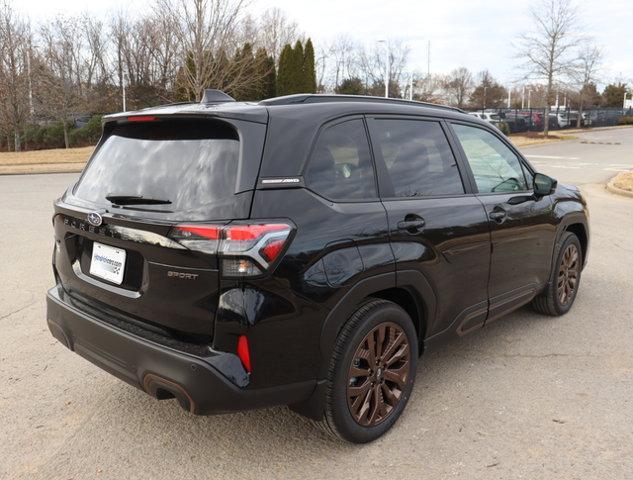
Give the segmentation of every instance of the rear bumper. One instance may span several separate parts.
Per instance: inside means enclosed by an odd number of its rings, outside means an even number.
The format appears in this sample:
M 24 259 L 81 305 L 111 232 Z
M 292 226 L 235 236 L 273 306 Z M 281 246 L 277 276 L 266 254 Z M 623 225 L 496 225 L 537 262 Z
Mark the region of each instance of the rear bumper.
M 55 287 L 47 292 L 47 322 L 52 335 L 71 350 L 117 377 L 159 399 L 176 397 L 182 407 L 196 414 L 220 413 L 276 405 L 286 405 L 301 402 L 311 396 L 316 384 L 314 380 L 287 385 L 255 389 L 248 389 L 249 378 L 237 356 L 231 353 L 210 351 L 208 356 L 201 357 L 175 350 L 119 329 L 100 321 L 75 306 L 60 287 Z

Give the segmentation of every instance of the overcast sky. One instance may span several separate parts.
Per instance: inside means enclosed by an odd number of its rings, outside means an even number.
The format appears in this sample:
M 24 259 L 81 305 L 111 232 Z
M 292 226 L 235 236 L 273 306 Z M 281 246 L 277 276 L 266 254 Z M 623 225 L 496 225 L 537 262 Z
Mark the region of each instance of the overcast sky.
M 400 39 L 411 47 L 410 66 L 414 71 L 427 72 L 427 41 L 431 41 L 431 72 L 444 73 L 463 65 L 475 72 L 487 68 L 505 84 L 521 77 L 516 70 L 518 60 L 514 58 L 513 47 L 518 34 L 529 27 L 528 8 L 538 0 L 431 0 L 321 0 L 317 1 L 293 0 L 252 0 L 249 9 L 254 16 L 270 7 L 278 6 L 297 22 L 306 35 L 312 37 L 316 47 L 332 40 L 342 33 L 370 46 L 379 39 Z M 601 84 L 619 80 L 633 82 L 633 0 L 591 0 L 578 2 L 584 33 L 593 37 L 604 50 L 605 60 Z M 93 2 L 82 0 L 20 0 L 14 4 L 23 12 L 37 20 L 60 13 L 72 14 L 87 11 L 104 15 L 111 9 L 129 10 L 133 15 L 148 3 L 128 0 L 100 0 Z

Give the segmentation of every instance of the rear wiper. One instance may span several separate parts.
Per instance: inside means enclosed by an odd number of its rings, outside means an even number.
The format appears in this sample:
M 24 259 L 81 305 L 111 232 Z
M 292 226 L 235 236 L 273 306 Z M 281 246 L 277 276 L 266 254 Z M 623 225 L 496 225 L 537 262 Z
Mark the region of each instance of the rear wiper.
M 169 200 L 163 199 L 147 198 L 140 195 L 122 195 L 108 194 L 105 198 L 112 203 L 118 205 L 150 205 L 169 204 L 173 203 Z

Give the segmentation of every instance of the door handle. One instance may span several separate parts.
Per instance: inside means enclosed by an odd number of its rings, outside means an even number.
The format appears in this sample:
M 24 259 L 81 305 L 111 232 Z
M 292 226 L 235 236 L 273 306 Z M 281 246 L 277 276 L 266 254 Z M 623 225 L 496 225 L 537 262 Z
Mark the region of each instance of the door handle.
M 425 219 L 419 218 L 413 219 L 406 219 L 402 221 L 398 222 L 397 226 L 399 230 L 405 230 L 411 233 L 415 233 L 425 226 Z
M 494 221 L 498 223 L 503 223 L 507 217 L 507 212 L 502 208 L 498 206 L 493 210 L 493 211 L 489 213 L 489 218 Z

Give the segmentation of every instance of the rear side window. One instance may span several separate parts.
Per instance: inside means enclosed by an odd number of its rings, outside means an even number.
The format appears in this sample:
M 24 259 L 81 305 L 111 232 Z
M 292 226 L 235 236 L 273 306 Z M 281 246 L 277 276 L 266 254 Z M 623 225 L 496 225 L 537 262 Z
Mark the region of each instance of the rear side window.
M 464 190 L 457 164 L 441 126 L 438 122 L 416 120 L 376 119 L 372 129 L 372 140 L 384 160 L 395 197 L 414 197 L 463 194 Z
M 364 124 L 361 119 L 353 119 L 329 127 L 323 131 L 318 139 L 309 162 L 305 175 L 306 185 L 313 191 L 326 198 L 334 200 L 352 200 L 377 198 L 374 171 Z
M 239 142 L 237 132 L 224 122 L 177 120 L 126 124 L 115 126 L 91 159 L 74 192 L 77 197 L 99 204 L 107 204 L 106 195 L 130 195 L 166 200 L 172 203 L 164 205 L 153 205 L 148 208 L 175 211 L 189 210 L 209 204 L 228 203 L 235 192 L 239 165 Z

